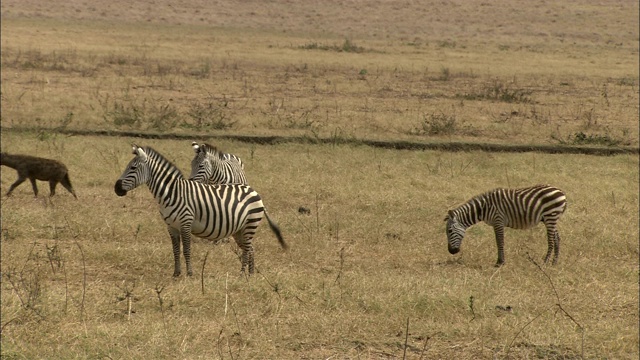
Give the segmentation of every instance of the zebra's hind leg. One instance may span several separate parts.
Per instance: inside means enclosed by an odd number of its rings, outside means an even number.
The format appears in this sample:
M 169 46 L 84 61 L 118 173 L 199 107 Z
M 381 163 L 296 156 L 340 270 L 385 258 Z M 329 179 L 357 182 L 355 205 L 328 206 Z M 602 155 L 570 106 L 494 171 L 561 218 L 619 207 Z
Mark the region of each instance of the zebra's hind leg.
M 180 234 L 179 230 L 169 227 L 168 226 L 168 231 L 172 241 L 174 260 L 174 272 L 173 277 L 177 277 L 181 275 L 180 252 Z
M 245 274 L 245 269 L 248 268 L 249 275 L 252 275 L 254 272 L 254 252 L 252 244 L 252 237 L 242 234 L 242 232 L 235 233 L 233 236 L 238 246 L 242 251 L 241 260 L 241 273 Z

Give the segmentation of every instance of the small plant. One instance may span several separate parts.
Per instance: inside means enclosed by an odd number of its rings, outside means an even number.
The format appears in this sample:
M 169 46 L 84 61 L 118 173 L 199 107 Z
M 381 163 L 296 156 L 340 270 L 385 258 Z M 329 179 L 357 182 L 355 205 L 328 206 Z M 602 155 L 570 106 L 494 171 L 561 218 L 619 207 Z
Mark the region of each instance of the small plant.
M 148 119 L 149 127 L 156 130 L 163 131 L 171 129 L 175 127 L 178 122 L 178 115 L 177 110 L 173 106 L 168 103 L 157 106 L 154 104 L 148 112 Z
M 105 113 L 103 117 L 106 121 L 110 122 L 117 127 L 121 127 L 123 126 L 135 128 L 140 128 L 144 114 L 144 109 L 136 104 L 128 104 L 122 101 L 114 101 L 110 110 Z
M 348 39 L 345 39 L 342 45 L 323 45 L 316 42 L 310 43 L 303 45 L 297 47 L 304 50 L 318 50 L 331 51 L 342 52 L 361 53 L 367 51 L 362 47 L 358 46 Z
M 437 113 L 433 114 L 424 115 L 423 119 L 413 132 L 414 134 L 421 135 L 452 135 L 459 129 L 459 125 L 455 115 L 449 115 L 442 113 Z
M 513 89 L 510 85 L 506 85 L 502 82 L 497 80 L 489 84 L 485 85 L 485 87 L 479 91 L 474 93 L 456 94 L 456 98 L 461 98 L 465 100 L 492 100 L 510 103 L 531 103 L 532 101 L 530 97 L 533 91 L 522 89 Z
M 192 125 L 184 123 L 183 126 L 188 127 L 192 126 L 197 129 L 203 129 L 224 130 L 232 128 L 236 122 L 231 120 L 227 114 L 228 104 L 227 100 L 223 100 L 219 103 L 216 103 L 210 100 L 209 102 L 203 103 L 196 101 L 192 102 L 187 113 L 195 123 Z
M 204 79 L 209 78 L 212 68 L 211 61 L 207 60 L 196 69 L 191 71 L 191 75 L 195 77 L 200 79 Z
M 344 43 L 342 44 L 341 51 L 346 52 L 360 53 L 364 51 L 364 49 L 363 48 L 358 46 L 352 42 L 348 39 L 345 39 Z
M 557 135 L 552 135 L 552 138 L 557 141 L 561 144 L 570 145 L 591 145 L 610 146 L 629 145 L 629 142 L 625 140 L 619 138 L 615 138 L 608 134 L 587 134 L 581 131 L 568 136 L 566 139 L 562 139 L 556 136 Z M 627 132 L 623 131 L 623 135 L 627 134 Z
M 440 48 L 454 48 L 457 46 L 455 41 L 445 40 L 441 41 L 438 41 L 437 43 Z
M 60 124 L 58 125 L 58 129 L 64 129 L 72 122 L 74 114 L 72 113 L 74 112 L 69 111 L 65 116 L 60 119 Z
M 624 76 L 626 77 L 619 78 L 616 83 L 621 86 L 636 86 L 638 85 L 638 81 L 637 77 L 629 76 Z

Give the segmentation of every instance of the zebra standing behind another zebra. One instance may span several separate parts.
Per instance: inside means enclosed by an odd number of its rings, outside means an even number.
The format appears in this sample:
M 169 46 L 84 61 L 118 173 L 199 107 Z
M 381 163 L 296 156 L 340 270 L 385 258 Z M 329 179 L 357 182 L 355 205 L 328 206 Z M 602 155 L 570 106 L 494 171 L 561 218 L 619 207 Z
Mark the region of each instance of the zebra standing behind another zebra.
M 191 142 L 195 155 L 191 163 L 191 174 L 189 179 L 198 182 L 210 184 L 247 184 L 246 176 L 244 172 L 244 164 L 238 156 L 231 154 L 221 152 L 216 147 L 206 143 L 200 145 L 196 142 Z
M 554 252 L 553 264 L 557 263 L 560 244 L 560 237 L 556 225 L 559 218 L 564 212 L 566 208 L 566 196 L 564 192 L 556 187 L 545 185 L 538 185 L 530 187 L 517 189 L 510 189 L 498 188 L 474 197 L 462 205 L 448 212 L 445 218 L 449 253 L 454 254 L 459 252 L 461 243 L 467 228 L 481 221 L 493 226 L 498 250 L 498 256 L 496 267 L 504 265 L 504 227 L 519 229 L 531 228 L 540 222 L 544 223 L 547 231 L 548 249 L 544 262 L 548 262 L 551 252 Z
M 288 249 L 277 225 L 270 219 L 257 192 L 247 185 L 235 184 L 209 185 L 185 179 L 179 169 L 155 150 L 149 147 L 142 148 L 133 144 L 133 152 L 135 156 L 129 163 L 115 184 L 114 191 L 119 196 L 124 196 L 130 191 L 145 183 L 158 202 L 161 214 L 167 226 L 172 241 L 175 267 L 173 276 L 177 277 L 181 274 L 180 253 L 180 241 L 181 239 L 188 277 L 192 275 L 190 244 L 192 234 L 205 239 L 216 240 L 232 235 L 242 250 L 242 273 L 247 266 L 251 275 L 254 271 L 254 255 L 252 240 L 264 215 L 276 236 L 282 248 Z

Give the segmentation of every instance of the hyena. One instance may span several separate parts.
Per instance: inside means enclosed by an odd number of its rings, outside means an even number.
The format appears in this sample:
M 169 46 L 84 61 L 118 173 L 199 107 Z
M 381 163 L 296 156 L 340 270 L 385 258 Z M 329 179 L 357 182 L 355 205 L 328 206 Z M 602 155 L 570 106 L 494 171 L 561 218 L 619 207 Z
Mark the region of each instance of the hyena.
M 35 196 L 37 197 L 38 191 L 35 180 L 48 181 L 50 186 L 50 196 L 55 195 L 55 188 L 59 182 L 77 199 L 76 194 L 71 185 L 67 167 L 62 163 L 55 160 L 25 155 L 14 155 L 3 152 L 0 155 L 0 164 L 17 170 L 18 174 L 18 178 L 10 187 L 6 195 L 9 197 L 14 189 L 28 178 L 31 182 Z

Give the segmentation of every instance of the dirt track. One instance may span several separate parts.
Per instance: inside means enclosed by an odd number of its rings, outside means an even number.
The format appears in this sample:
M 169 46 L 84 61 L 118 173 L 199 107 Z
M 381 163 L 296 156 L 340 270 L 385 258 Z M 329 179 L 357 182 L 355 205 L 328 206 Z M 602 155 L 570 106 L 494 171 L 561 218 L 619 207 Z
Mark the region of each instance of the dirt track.
M 193 140 L 222 139 L 267 145 L 283 143 L 303 143 L 363 145 L 382 148 L 402 150 L 434 150 L 454 152 L 465 151 L 508 152 L 514 153 L 535 152 L 554 154 L 580 154 L 604 156 L 623 154 L 640 154 L 640 148 L 626 147 L 603 147 L 556 145 L 511 145 L 486 143 L 452 142 L 425 142 L 391 141 L 339 138 L 321 138 L 285 136 L 258 136 L 236 135 L 208 135 L 159 133 L 147 133 L 127 131 L 113 131 L 101 130 L 91 131 L 59 129 L 54 129 L 49 131 L 72 136 L 106 136 L 129 137 L 145 139 L 176 139 Z M 1 132 L 10 131 L 24 132 L 39 131 L 43 129 L 19 128 L 0 128 Z

